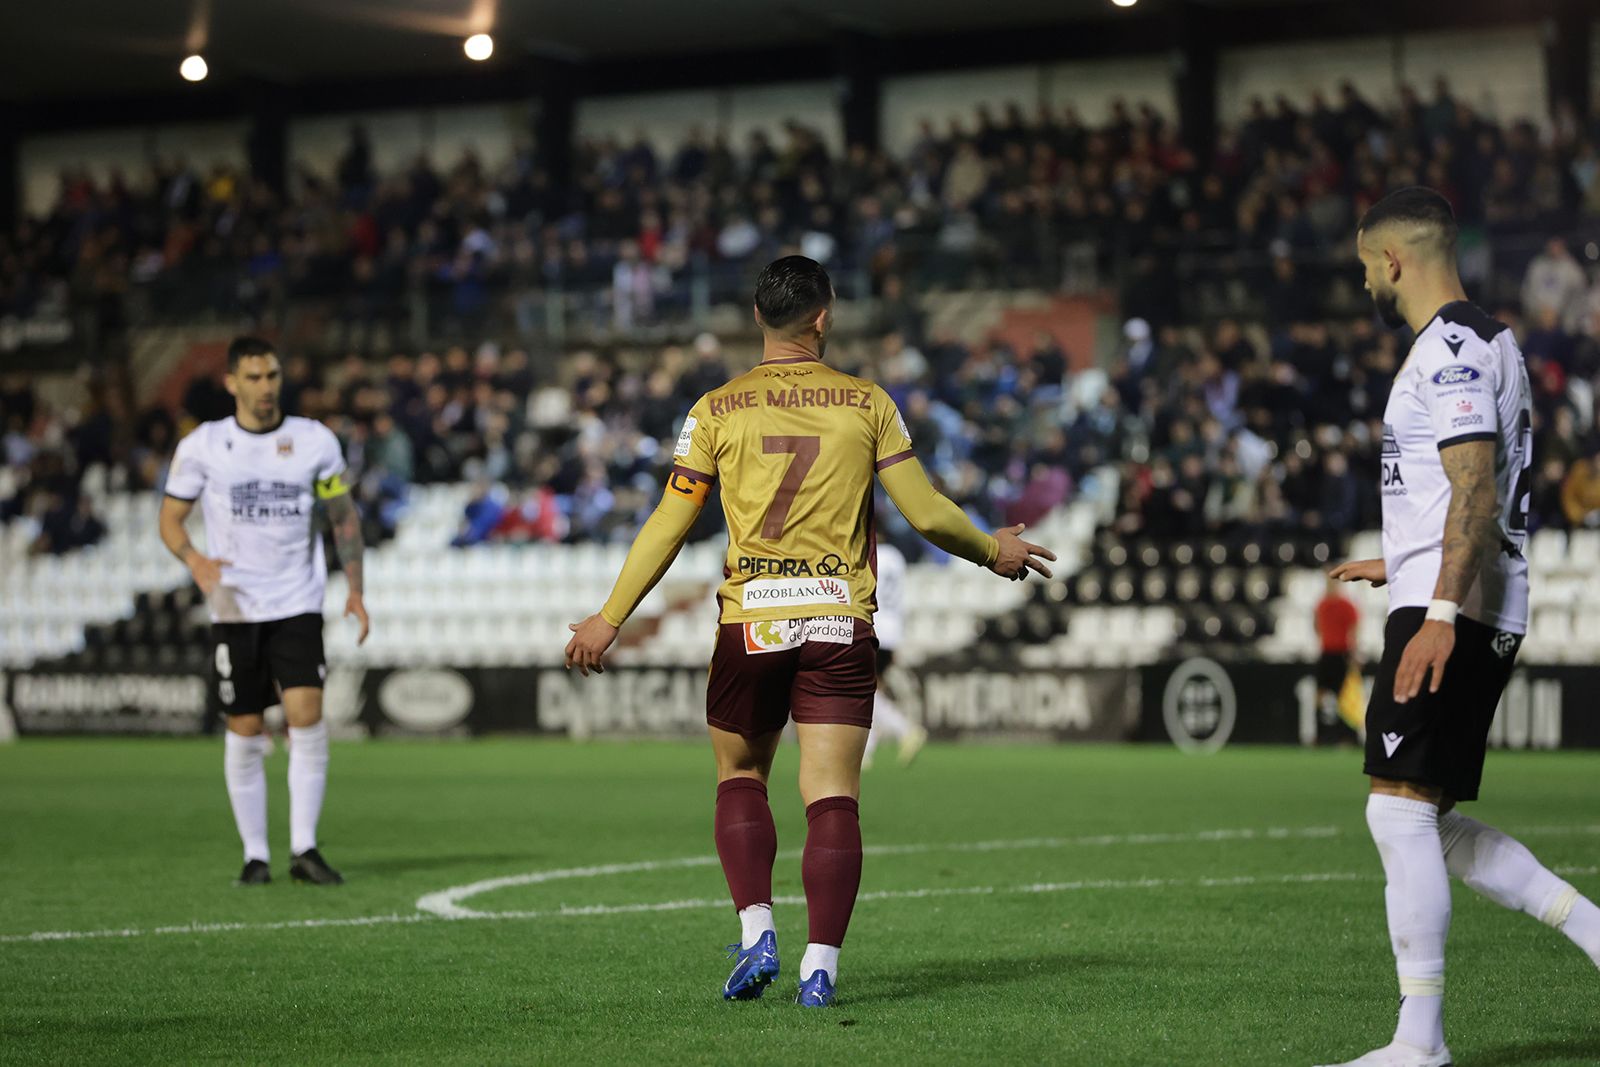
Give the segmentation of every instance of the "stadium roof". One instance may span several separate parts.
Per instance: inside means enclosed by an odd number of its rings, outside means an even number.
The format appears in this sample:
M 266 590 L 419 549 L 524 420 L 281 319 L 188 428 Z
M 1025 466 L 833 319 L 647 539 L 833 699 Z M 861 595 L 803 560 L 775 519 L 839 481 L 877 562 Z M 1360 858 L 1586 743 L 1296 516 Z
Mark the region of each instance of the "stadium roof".
M 542 60 L 563 60 L 602 75 L 588 90 L 604 92 L 633 71 L 632 60 L 682 55 L 747 55 L 819 48 L 850 34 L 907 42 L 936 41 L 945 55 L 934 66 L 956 66 L 970 50 L 970 63 L 1002 63 L 1009 44 L 1021 61 L 1047 47 L 1072 49 L 1082 29 L 1090 48 L 1104 38 L 1107 51 L 1157 50 L 1174 44 L 1171 26 L 1181 0 L 1139 0 L 1133 9 L 1117 9 L 1107 0 L 684 0 L 202 0 L 48 0 L 20 20 L 21 3 L 8 3 L 11 24 L 0 35 L 0 104 L 214 94 L 242 86 L 291 86 L 306 91 L 347 82 L 466 76 L 473 73 L 461 50 L 464 37 L 486 29 L 496 36 L 496 56 L 484 67 L 505 69 Z M 1229 35 L 1277 23 L 1304 37 L 1331 18 L 1343 28 L 1379 32 L 1399 22 L 1437 17 L 1440 5 L 1428 0 L 1197 0 L 1188 5 L 1190 21 L 1224 15 Z M 201 87 L 179 82 L 177 65 L 189 51 L 205 55 L 212 75 Z M 1449 22 L 1459 25 L 1477 10 L 1494 12 L 1495 0 L 1451 0 Z M 1528 0 L 1517 8 L 1525 21 L 1559 0 Z M 1003 34 L 1007 27 L 1031 27 L 1050 32 Z
M 471 33 L 492 31 L 502 58 L 524 53 L 580 60 L 635 55 L 713 51 L 820 42 L 839 26 L 892 35 L 1107 17 L 1113 11 L 1108 0 L 854 0 L 600 0 L 578 3 L 546 0 L 226 0 L 57 0 L 0 36 L 0 83 L 7 99 L 157 91 L 175 87 L 179 61 L 190 51 L 204 53 L 217 80 L 241 76 L 289 85 L 451 70 L 465 63 L 460 42 Z

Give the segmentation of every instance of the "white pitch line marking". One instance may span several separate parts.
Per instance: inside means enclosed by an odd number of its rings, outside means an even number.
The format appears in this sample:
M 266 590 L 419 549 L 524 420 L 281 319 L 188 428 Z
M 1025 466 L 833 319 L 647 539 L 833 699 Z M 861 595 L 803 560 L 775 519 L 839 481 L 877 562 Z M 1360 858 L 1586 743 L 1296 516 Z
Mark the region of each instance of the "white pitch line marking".
M 248 923 L 237 922 L 191 923 L 142 928 L 48 931 L 0 936 L 0 944 L 38 943 L 171 935 L 418 924 L 445 921 L 523 921 L 556 918 L 608 916 L 728 907 L 725 897 L 618 905 L 561 906 L 555 909 L 490 913 L 461 909 L 459 914 L 448 916 L 424 910 L 403 914 Z M 1369 872 L 1312 872 L 1271 876 L 1204 877 L 1189 879 L 1102 879 L 1001 886 L 943 887 L 876 891 L 859 894 L 858 902 L 973 896 L 1050 894 L 1105 890 L 1253 887 L 1338 882 L 1378 882 L 1382 876 Z M 878 846 L 864 850 L 876 854 L 911 854 L 938 851 L 991 851 L 1004 848 L 1063 847 L 1074 844 L 1087 845 L 1332 837 L 1340 833 L 1336 827 L 1316 827 L 1295 829 L 1223 830 L 1184 834 L 1099 835 L 1079 838 L 1038 838 L 969 843 Z M 713 856 L 572 868 L 487 880 L 478 891 L 566 879 L 713 865 L 718 859 Z M 1521 833 L 1600 833 L 1600 827 L 1540 827 Z M 1566 866 L 1554 868 L 1562 876 L 1600 875 L 1600 866 Z M 804 896 L 776 897 L 776 904 L 804 905 Z
M 492 912 L 473 912 L 449 918 L 425 912 L 338 919 L 319 919 L 265 923 L 199 923 L 171 926 L 83 931 L 52 931 L 0 936 L 0 943 L 45 942 L 169 935 L 445 922 L 486 921 L 520 921 L 553 918 L 606 916 L 729 907 L 729 901 L 721 897 L 620 905 L 563 906 L 546 910 Z M 1096 880 L 1004 886 L 974 886 L 875 891 L 859 894 L 858 903 L 891 900 L 968 896 L 1051 894 L 1080 891 L 1137 889 L 1242 887 L 1316 882 L 1377 880 L 1374 875 L 1351 872 L 1326 872 L 1265 877 L 1245 876 L 1235 878 Z M 804 896 L 776 896 L 774 904 L 804 905 Z
M 1339 835 L 1338 827 L 1273 828 L 1261 829 L 1222 829 L 1190 832 L 1146 833 L 1068 837 L 1041 837 L 960 843 L 926 843 L 868 846 L 862 850 L 868 856 L 908 855 L 935 852 L 985 852 L 1020 849 L 1045 849 L 1264 840 L 1323 839 Z M 415 904 L 419 910 L 450 919 L 488 917 L 492 914 L 461 906 L 465 900 L 493 890 L 562 880 L 715 865 L 719 858 L 713 855 L 663 860 L 531 872 L 519 875 L 504 876 L 449 888 L 423 896 Z M 798 858 L 802 853 L 795 851 L 779 854 L 784 858 Z

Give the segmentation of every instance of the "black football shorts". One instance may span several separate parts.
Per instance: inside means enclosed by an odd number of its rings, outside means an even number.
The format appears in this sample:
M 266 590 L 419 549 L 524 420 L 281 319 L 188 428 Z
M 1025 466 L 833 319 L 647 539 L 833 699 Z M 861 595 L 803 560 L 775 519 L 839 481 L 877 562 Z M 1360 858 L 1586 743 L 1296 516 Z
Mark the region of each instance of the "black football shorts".
M 1426 609 L 1408 606 L 1391 612 L 1386 623 L 1383 655 L 1373 686 L 1366 722 L 1365 774 L 1436 787 L 1455 800 L 1468 801 L 1478 797 L 1490 728 L 1503 691 L 1511 675 L 1522 637 L 1458 615 L 1455 644 L 1437 693 L 1429 693 L 1431 678 L 1425 679 L 1420 693 L 1403 705 L 1394 702 L 1394 677 L 1407 644 L 1423 625 Z
M 226 715 L 257 714 L 280 701 L 279 690 L 300 687 L 323 688 L 326 671 L 323 641 L 323 617 L 319 614 L 305 614 L 264 622 L 212 624 L 213 648 L 211 698 L 215 709 Z

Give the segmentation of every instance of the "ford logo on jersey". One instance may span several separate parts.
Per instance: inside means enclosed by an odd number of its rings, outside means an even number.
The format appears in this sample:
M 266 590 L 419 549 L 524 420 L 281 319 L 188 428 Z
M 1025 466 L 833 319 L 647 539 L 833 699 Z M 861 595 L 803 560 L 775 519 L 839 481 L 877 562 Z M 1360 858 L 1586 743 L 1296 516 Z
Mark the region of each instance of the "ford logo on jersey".
M 1457 385 L 1478 380 L 1481 376 L 1479 371 L 1465 365 L 1455 364 L 1444 367 L 1431 378 L 1434 384 L 1443 386 L 1452 385 Z

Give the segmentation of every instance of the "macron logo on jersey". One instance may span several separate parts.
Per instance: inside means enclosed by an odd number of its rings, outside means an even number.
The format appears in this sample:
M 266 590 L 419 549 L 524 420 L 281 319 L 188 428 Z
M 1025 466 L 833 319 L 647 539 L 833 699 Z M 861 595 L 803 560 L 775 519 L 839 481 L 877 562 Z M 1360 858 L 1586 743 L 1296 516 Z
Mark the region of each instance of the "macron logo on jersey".
M 1400 745 L 1404 739 L 1404 735 L 1400 735 L 1390 732 L 1380 736 L 1386 752 L 1386 756 L 1392 758 Z
M 1452 364 L 1441 369 L 1431 379 L 1434 384 L 1442 386 L 1459 385 L 1464 384 L 1478 380 L 1481 376 L 1480 372 L 1473 368 L 1459 364 Z

